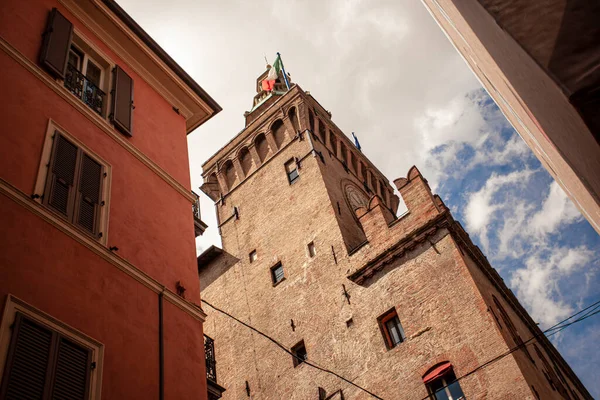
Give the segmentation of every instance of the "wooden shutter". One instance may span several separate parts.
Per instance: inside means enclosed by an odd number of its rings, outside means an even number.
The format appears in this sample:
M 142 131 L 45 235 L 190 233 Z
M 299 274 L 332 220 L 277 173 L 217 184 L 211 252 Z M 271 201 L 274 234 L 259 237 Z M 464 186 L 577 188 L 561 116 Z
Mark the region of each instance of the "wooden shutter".
M 113 71 L 114 74 L 112 96 L 113 95 L 111 118 L 116 128 L 126 135 L 132 136 L 133 97 L 133 79 L 125 73 L 122 68 L 116 66 Z
M 40 56 L 40 63 L 47 68 L 49 72 L 58 77 L 64 78 L 65 76 L 69 51 L 71 45 L 73 26 L 71 22 L 67 19 L 54 7 L 49 15 L 47 26 L 43 36 L 42 50 Z
M 49 370 L 53 340 L 53 332 L 26 318 L 21 314 L 17 312 L 8 354 L 0 396 L 1 399 L 9 400 L 32 399 L 42 399 L 47 387 Z
M 91 351 L 61 336 L 58 340 L 58 348 L 54 373 L 51 400 L 63 399 L 76 400 L 84 400 L 88 398 L 91 360 Z
M 80 172 L 78 186 L 78 193 L 76 205 L 76 221 L 79 226 L 94 234 L 97 234 L 97 223 L 99 211 L 99 207 L 103 170 L 102 166 L 86 154 L 84 152 L 82 155 Z
M 51 167 L 48 176 L 44 201 L 58 211 L 68 217 L 72 216 L 73 188 L 78 155 L 78 147 L 57 132 L 56 130 L 54 140 L 54 145 L 51 163 Z

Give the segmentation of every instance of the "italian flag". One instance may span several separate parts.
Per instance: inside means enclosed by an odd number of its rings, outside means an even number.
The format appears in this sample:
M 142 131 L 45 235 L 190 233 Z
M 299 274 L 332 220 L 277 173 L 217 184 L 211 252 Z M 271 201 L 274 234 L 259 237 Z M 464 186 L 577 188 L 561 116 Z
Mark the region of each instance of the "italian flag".
M 282 62 L 279 54 L 269 71 L 267 77 L 263 80 L 261 84 L 263 90 L 268 91 L 273 91 L 275 83 L 279 76 L 279 74 L 282 69 Z

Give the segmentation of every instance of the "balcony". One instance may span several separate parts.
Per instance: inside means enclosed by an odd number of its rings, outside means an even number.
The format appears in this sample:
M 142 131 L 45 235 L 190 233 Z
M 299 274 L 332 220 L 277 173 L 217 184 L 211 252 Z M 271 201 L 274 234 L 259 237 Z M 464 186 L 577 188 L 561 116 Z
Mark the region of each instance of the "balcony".
M 204 335 L 204 344 L 206 364 L 207 381 L 208 395 L 208 400 L 219 400 L 226 389 L 217 384 L 216 363 L 214 345 L 214 340 L 208 336 Z
M 64 83 L 65 87 L 72 93 L 80 99 L 93 110 L 102 116 L 106 94 L 90 81 L 78 70 L 72 65 L 68 63 Z
M 192 206 L 192 209 L 194 218 L 194 222 L 195 238 L 203 234 L 207 227 L 207 225 L 201 220 L 200 209 L 200 203 L 198 194 L 191 192 L 195 196 L 195 200 Z

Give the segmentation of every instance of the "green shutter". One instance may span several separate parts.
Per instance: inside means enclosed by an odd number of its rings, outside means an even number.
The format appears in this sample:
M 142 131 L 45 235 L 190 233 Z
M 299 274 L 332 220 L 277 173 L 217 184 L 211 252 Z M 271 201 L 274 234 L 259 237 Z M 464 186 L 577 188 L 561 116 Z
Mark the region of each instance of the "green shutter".
M 46 197 L 45 201 L 56 210 L 68 217 L 72 214 L 73 190 L 78 154 L 78 147 L 65 138 L 57 132 L 55 132 L 53 152 L 51 163 L 51 168 L 48 175 Z

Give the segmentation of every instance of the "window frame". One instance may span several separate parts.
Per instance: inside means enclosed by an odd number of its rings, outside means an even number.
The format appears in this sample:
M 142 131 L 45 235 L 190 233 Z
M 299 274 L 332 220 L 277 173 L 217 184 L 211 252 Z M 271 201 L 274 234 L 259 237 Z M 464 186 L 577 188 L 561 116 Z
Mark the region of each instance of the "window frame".
M 91 362 L 95 363 L 95 367 L 90 371 L 90 377 L 87 388 L 89 395 L 88 400 L 93 400 L 100 399 L 101 395 L 102 380 L 104 353 L 104 345 L 100 342 L 49 315 L 18 298 L 10 294 L 7 297 L 0 325 L 0 386 L 5 373 L 12 336 L 12 326 L 16 320 L 17 312 L 50 330 L 55 332 L 80 346 L 90 349 L 91 353 Z
M 69 91 L 72 95 L 76 97 L 104 120 L 109 121 L 109 111 L 111 107 L 112 98 L 110 94 L 113 83 L 113 75 L 111 72 L 117 64 L 78 29 L 74 25 L 69 53 L 74 49 L 80 59 L 80 65 L 78 70 L 86 79 L 88 61 L 92 61 L 101 71 L 100 85 L 98 87 L 105 95 L 102 107 L 102 112 L 99 114 L 79 97 Z M 56 79 L 66 90 L 70 90 L 65 87 L 65 79 L 61 78 Z M 69 63 L 67 58 L 67 69 Z M 85 50 L 87 47 L 89 50 Z
M 291 159 L 284 163 L 284 169 L 285 169 L 289 185 L 292 185 L 297 182 L 300 178 L 298 164 L 295 158 L 291 158 Z M 288 170 L 288 166 L 292 166 L 290 165 L 294 165 L 293 169 Z M 295 176 L 291 176 L 295 174 Z
M 106 246 L 108 237 L 109 223 L 110 197 L 112 174 L 112 166 L 105 160 L 100 157 L 88 147 L 54 121 L 49 119 L 42 151 L 36 182 L 34 187 L 35 201 L 42 206 L 46 210 L 57 216 L 69 226 L 75 228 L 77 232 L 81 232 L 86 236 Z M 99 238 L 99 234 L 93 234 L 77 224 L 51 206 L 47 204 L 46 198 L 47 194 L 46 188 L 50 175 L 51 162 L 53 154 L 55 131 L 77 146 L 82 152 L 94 161 L 101 165 L 106 176 L 101 180 L 99 205 L 104 201 L 104 205 L 100 205 L 96 222 L 97 226 L 97 232 L 102 234 Z M 76 211 L 72 210 L 73 216 Z M 76 173 L 80 172 L 76 169 Z
M 453 368 L 450 368 L 445 374 L 437 378 L 431 382 L 425 384 L 430 398 L 433 400 L 437 400 L 436 392 L 432 387 L 433 382 L 440 382 L 441 380 L 442 387 L 448 399 L 453 400 L 462 400 L 467 399 L 459 383 L 458 386 L 463 396 L 457 398 L 453 398 L 449 388 L 451 384 L 458 382 L 455 374 Z M 454 376 L 454 380 L 446 379 L 450 375 Z
M 273 287 L 277 286 L 278 285 L 285 280 L 285 271 L 281 262 L 282 261 L 279 261 L 270 268 L 270 271 L 271 279 Z M 277 280 L 277 276 L 275 271 L 279 269 L 281 269 L 282 273 L 281 278 Z
M 253 263 L 258 260 L 257 253 L 256 249 L 252 249 L 254 250 L 250 251 L 248 256 L 249 258 L 249 263 Z
M 390 350 L 398 346 L 406 341 L 407 337 L 395 307 L 394 307 L 387 311 L 377 318 L 378 324 L 380 329 L 387 349 Z M 394 343 L 393 339 L 388 327 L 387 323 L 393 320 L 393 319 L 397 319 L 400 330 L 400 335 L 401 339 L 398 343 Z

